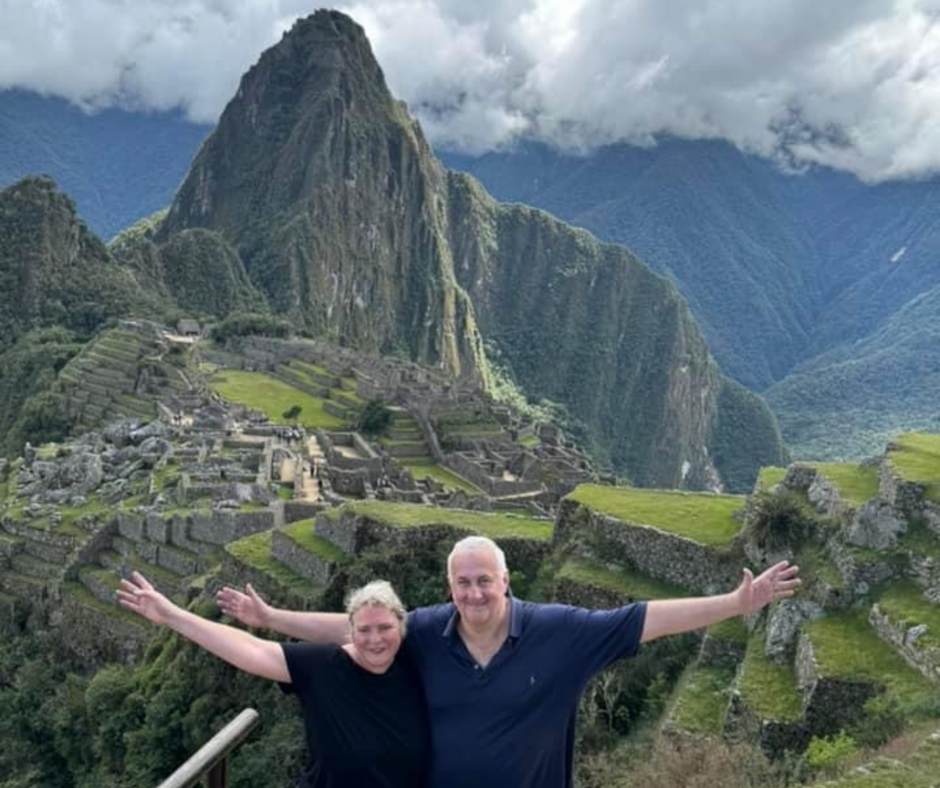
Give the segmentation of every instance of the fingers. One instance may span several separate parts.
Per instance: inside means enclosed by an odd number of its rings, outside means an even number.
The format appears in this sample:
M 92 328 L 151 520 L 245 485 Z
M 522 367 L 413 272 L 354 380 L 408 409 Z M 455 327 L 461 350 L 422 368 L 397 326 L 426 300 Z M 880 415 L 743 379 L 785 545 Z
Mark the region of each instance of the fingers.
M 259 594 L 258 594 L 249 582 L 246 586 L 246 590 L 248 594 L 252 600 L 260 605 L 264 605 L 266 604 Z
M 154 590 L 153 587 L 147 579 L 139 572 L 135 570 L 132 573 L 132 577 L 137 584 L 141 589 L 148 590 Z
M 743 583 L 746 585 L 750 585 L 754 580 L 753 574 L 750 569 L 744 567 L 743 574 Z

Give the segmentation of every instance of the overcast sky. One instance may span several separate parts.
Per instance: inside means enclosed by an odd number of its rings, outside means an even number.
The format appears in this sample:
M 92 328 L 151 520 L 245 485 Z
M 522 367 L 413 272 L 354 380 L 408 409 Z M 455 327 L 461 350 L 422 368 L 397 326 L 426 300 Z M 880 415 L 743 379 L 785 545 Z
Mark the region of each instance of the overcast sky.
M 569 147 L 586 147 L 620 140 L 647 145 L 661 132 L 691 138 L 724 138 L 749 151 L 849 170 L 869 180 L 937 175 L 940 164 L 940 0 L 353 0 L 336 5 L 365 27 L 394 94 L 407 101 L 436 145 L 481 152 L 525 135 Z M 196 122 L 214 122 L 237 86 L 240 75 L 298 18 L 316 7 L 300 0 L 0 0 L 0 88 L 21 87 L 58 95 L 91 108 L 115 105 L 165 109 L 181 105 Z

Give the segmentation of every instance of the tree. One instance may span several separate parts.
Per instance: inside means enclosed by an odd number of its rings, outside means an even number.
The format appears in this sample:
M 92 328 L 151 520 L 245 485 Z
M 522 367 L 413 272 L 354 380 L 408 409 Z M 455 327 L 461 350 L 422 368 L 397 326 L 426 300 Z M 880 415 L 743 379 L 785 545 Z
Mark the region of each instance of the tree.
M 381 399 L 373 399 L 366 403 L 359 415 L 356 425 L 357 430 L 370 434 L 375 434 L 381 432 L 387 428 L 392 420 L 392 412 Z
M 303 409 L 300 405 L 294 404 L 281 415 L 287 421 L 294 422 L 295 424 Z

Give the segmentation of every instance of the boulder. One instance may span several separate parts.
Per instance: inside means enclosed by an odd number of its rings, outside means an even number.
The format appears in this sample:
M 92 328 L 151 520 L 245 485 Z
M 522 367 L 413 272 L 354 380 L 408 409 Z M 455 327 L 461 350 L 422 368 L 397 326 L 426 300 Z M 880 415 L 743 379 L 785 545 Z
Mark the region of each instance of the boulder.
M 95 453 L 82 451 L 74 454 L 64 460 L 59 467 L 55 485 L 62 488 L 73 488 L 73 493 L 85 493 L 97 488 L 103 482 L 103 463 L 100 455 Z
M 143 422 L 137 418 L 122 417 L 110 423 L 104 428 L 103 435 L 105 440 L 120 448 L 131 442 L 131 434 L 136 430 L 140 428 Z
M 165 438 L 168 433 L 168 427 L 162 420 L 157 419 L 145 425 L 134 430 L 130 434 L 130 440 L 135 443 L 139 444 L 152 437 L 156 437 Z
M 845 531 L 844 538 L 848 543 L 858 546 L 875 549 L 891 549 L 897 544 L 898 536 L 906 531 L 907 525 L 906 520 L 894 506 L 882 500 L 876 499 L 865 504 L 857 510 L 854 518 Z
M 770 660 L 778 664 L 784 665 L 791 663 L 796 648 L 799 629 L 804 622 L 814 620 L 824 615 L 822 607 L 808 600 L 784 599 L 772 606 L 768 617 L 765 642 L 765 653 Z

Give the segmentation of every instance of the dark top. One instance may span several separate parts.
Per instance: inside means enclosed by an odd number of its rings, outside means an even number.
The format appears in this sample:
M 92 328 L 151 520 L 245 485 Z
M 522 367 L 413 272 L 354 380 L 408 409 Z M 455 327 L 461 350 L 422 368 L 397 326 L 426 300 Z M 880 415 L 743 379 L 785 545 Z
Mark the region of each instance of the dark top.
M 310 759 L 297 788 L 425 788 L 429 753 L 429 738 L 425 700 L 414 666 L 402 648 L 386 674 L 373 674 L 362 668 L 339 646 L 291 643 L 282 644 L 292 684 L 281 684 L 283 690 L 297 695 L 302 707 Z
M 575 724 L 579 700 L 590 677 L 619 659 L 637 653 L 647 608 L 644 602 L 608 611 L 592 611 L 568 606 L 535 604 L 512 599 L 509 637 L 485 669 L 476 664 L 457 632 L 458 614 L 453 603 L 419 609 L 410 614 L 405 648 L 419 667 L 428 701 L 432 740 L 429 788 L 563 788 L 571 785 Z

